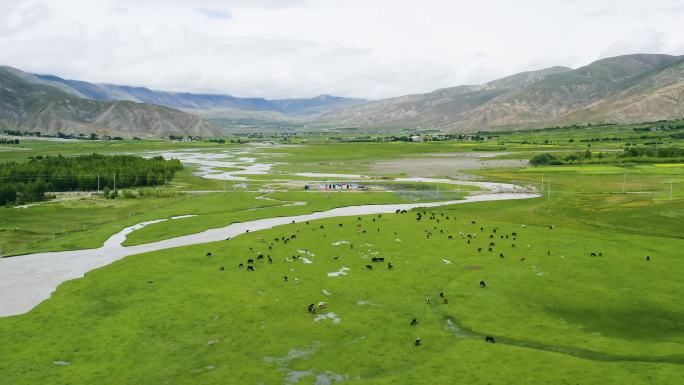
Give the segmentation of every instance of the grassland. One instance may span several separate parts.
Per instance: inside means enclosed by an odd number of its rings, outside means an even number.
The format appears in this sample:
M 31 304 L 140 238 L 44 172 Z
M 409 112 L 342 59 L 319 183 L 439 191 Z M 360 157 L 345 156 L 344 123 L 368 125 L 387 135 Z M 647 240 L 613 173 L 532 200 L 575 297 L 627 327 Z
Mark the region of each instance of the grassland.
M 547 204 L 541 199 L 516 205 L 476 204 L 435 212 L 435 219 L 415 220 L 415 213 L 316 221 L 240 236 L 233 240 L 130 257 L 61 286 L 53 298 L 26 315 L 0 320 L 4 343 L 0 349 L 4 357 L 12 355 L 14 364 L 0 363 L 5 383 L 20 384 L 52 379 L 54 383 L 93 382 L 118 384 L 148 382 L 207 383 L 281 383 L 298 371 L 305 371 L 302 383 L 313 382 L 315 375 L 343 374 L 351 383 L 509 383 L 595 383 L 598 378 L 633 384 L 677 383 L 684 372 L 682 313 L 678 305 L 683 285 L 678 275 L 684 267 L 676 251 L 684 246 L 682 239 L 642 236 L 607 230 L 588 230 L 571 223 L 555 222 L 555 228 L 492 218 L 491 211 L 513 218 Z M 306 311 L 306 304 L 325 300 L 340 323 L 327 319 L 318 321 Z M 275 263 L 258 262 L 254 273 L 236 267 L 259 252 L 270 253 Z M 371 272 L 364 267 L 373 255 L 382 256 L 396 266 L 392 271 L 377 263 Z M 274 241 L 270 251 L 267 242 L 294 234 L 298 237 L 285 245 Z M 293 255 L 307 256 L 313 263 L 283 261 Z M 349 266 L 348 275 L 332 278 L 326 274 Z M 483 335 L 495 336 L 497 344 L 485 344 Z M 437 293 L 444 292 L 450 303 L 442 304 Z M 45 333 L 52 325 L 59 325 L 59 333 Z M 412 346 L 416 337 L 423 339 L 423 347 Z M 408 326 L 414 316 L 420 321 L 417 327 Z M 475 235 L 470 244 L 460 233 Z M 488 288 L 480 289 L 478 281 L 485 280 Z M 591 252 L 601 252 L 603 257 L 590 257 Z M 488 253 L 489 241 L 497 245 Z
M 61 285 L 52 297 L 25 315 L 0 318 L 0 357 L 0 384 L 60 384 L 223 383 L 306 384 L 680 384 L 684 375 L 684 312 L 681 305 L 684 235 L 684 166 L 677 164 L 615 164 L 468 169 L 473 177 L 535 187 L 543 196 L 537 199 L 468 204 L 429 210 L 397 214 L 339 218 L 293 224 L 238 236 L 230 240 L 131 256 Z M 129 235 L 125 244 L 140 244 L 246 220 L 316 211 L 346 205 L 370 203 L 405 202 L 413 196 L 387 192 L 351 193 L 304 192 L 279 180 L 307 181 L 289 174 L 299 172 L 349 173 L 388 177 L 375 171 L 374 162 L 434 157 L 455 152 L 506 151 L 500 158 L 523 159 L 541 151 L 570 152 L 586 149 L 587 140 L 603 132 L 598 128 L 568 130 L 507 134 L 485 143 L 438 142 L 422 143 L 330 143 L 300 141 L 297 147 L 257 149 L 250 154 L 260 162 L 277 162 L 274 174 L 249 176 L 247 191 L 193 195 L 183 191 L 221 190 L 224 182 L 196 177 L 189 166 L 167 187 L 177 195 L 157 199 L 108 201 L 95 198 L 1 211 L 3 223 L 45 236 L 53 226 L 103 217 L 101 226 L 54 241 L 42 241 L 40 249 L 64 249 L 101 244 L 106 237 L 125 226 L 146 220 L 193 213 L 198 216 L 150 225 Z M 599 143 L 617 150 L 629 140 L 643 146 L 653 138 L 632 139 L 633 127 L 610 128 L 608 135 L 624 138 Z M 254 273 L 237 267 L 260 253 L 272 256 L 273 264 L 257 259 Z M 328 308 L 309 315 L 307 304 L 327 301 Z M 127 151 L 145 152 L 145 142 L 130 144 Z M 543 143 L 545 136 L 558 133 L 557 143 Z M 328 276 L 344 267 L 350 268 L 345 276 Z M 455 194 L 453 185 L 440 184 L 440 190 Z M 681 146 L 681 142 L 662 137 L 667 146 Z M 485 344 L 484 336 L 494 336 L 496 344 Z M 373 257 L 385 257 L 385 264 L 370 262 Z M 406 182 L 407 191 L 418 188 Z M 408 325 L 415 316 L 419 325 Z M 423 200 L 437 199 L 428 193 Z

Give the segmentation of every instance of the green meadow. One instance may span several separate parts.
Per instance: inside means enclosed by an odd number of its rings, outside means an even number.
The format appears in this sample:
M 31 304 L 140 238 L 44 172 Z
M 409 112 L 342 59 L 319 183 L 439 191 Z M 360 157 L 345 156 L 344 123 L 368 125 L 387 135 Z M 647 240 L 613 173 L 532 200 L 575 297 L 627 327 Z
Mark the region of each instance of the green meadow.
M 196 166 L 187 164 L 159 197 L 108 200 L 98 196 L 38 204 L 27 208 L 0 208 L 0 246 L 12 254 L 100 247 L 110 235 L 140 222 L 182 215 L 196 216 L 148 225 L 129 234 L 123 245 L 138 245 L 257 219 L 305 214 L 353 205 L 426 202 L 460 198 L 479 189 L 444 183 L 393 182 L 392 177 L 423 174 L 442 178 L 462 176 L 487 181 L 517 184 L 541 195 L 533 199 L 471 203 L 378 215 L 347 216 L 290 224 L 244 234 L 222 241 L 132 255 L 60 285 L 51 297 L 26 313 L 0 319 L 0 384 L 628 384 L 681 384 L 684 377 L 684 309 L 680 303 L 684 288 L 684 164 L 666 162 L 586 164 L 534 167 L 515 163 L 458 170 L 452 155 L 494 152 L 493 160 L 527 160 L 539 152 L 582 152 L 592 138 L 607 136 L 616 140 L 592 142 L 592 152 L 602 148 L 620 151 L 627 142 L 647 147 L 653 136 L 670 147 L 683 144 L 660 132 L 642 134 L 642 126 L 598 127 L 501 134 L 482 142 L 449 141 L 418 143 L 338 143 L 318 136 L 298 137 L 293 146 L 150 142 L 88 143 L 21 142 L 27 148 L 0 152 L 0 160 L 20 160 L 36 154 L 137 153 L 175 149 L 208 153 L 227 150 L 248 151 L 257 163 L 273 163 L 269 174 L 248 175 L 237 190 L 220 180 L 199 178 Z M 303 172 L 366 174 L 369 191 L 304 191 L 303 185 L 325 179 L 292 175 Z M 398 162 L 402 165 L 420 161 L 440 170 L 414 168 L 408 174 L 382 172 L 379 163 Z M 307 305 L 327 303 L 311 315 Z M 557 134 L 558 141 L 544 144 L 545 137 Z

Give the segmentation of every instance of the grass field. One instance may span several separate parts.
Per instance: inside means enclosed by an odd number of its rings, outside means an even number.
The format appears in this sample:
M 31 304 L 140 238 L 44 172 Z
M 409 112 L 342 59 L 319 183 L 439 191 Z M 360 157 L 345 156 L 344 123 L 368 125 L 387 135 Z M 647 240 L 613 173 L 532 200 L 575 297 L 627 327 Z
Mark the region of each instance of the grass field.
M 466 171 L 472 177 L 527 186 L 543 195 L 536 199 L 465 204 L 397 214 L 336 218 L 286 225 L 217 242 L 131 256 L 61 285 L 53 296 L 26 314 L 0 318 L 0 371 L 0 384 L 338 384 L 684 384 L 684 311 L 681 306 L 684 236 L 684 166 L 659 161 L 653 164 L 596 164 L 561 166 L 481 168 Z M 259 162 L 276 163 L 271 174 L 248 176 L 247 187 L 237 192 L 192 194 L 187 191 L 222 191 L 223 181 L 198 178 L 190 165 L 166 188 L 174 194 L 164 198 L 105 200 L 97 197 L 43 204 L 25 209 L 0 208 L 0 245 L 40 239 L 29 251 L 95 247 L 124 227 L 147 220 L 190 214 L 198 216 L 149 225 L 128 235 L 125 245 L 146 243 L 254 219 L 301 214 L 349 205 L 438 200 L 462 196 L 453 185 L 439 183 L 440 196 L 432 194 L 435 182 L 416 195 L 417 183 L 381 182 L 391 191 L 342 193 L 303 192 L 300 184 L 313 178 L 292 176 L 298 172 L 344 173 L 391 177 L 377 172 L 375 162 L 434 157 L 440 159 L 453 152 L 506 151 L 500 158 L 523 159 L 541 151 L 578 151 L 586 145 L 579 141 L 604 134 L 599 128 L 559 130 L 559 143 L 542 143 L 553 132 L 509 134 L 485 143 L 436 142 L 424 143 L 328 143 L 302 140 L 294 147 L 255 148 L 248 154 Z M 111 147 L 34 143 L 28 149 L 0 153 L 0 159 L 20 158 L 19 153 L 71 151 L 139 152 L 167 150 L 162 143 L 144 141 Z M 605 136 L 624 138 L 596 145 L 618 148 L 633 136 L 633 127 L 610 127 Z M 233 145 L 171 144 L 208 152 L 239 147 Z M 238 266 L 261 253 L 272 258 L 273 264 L 257 258 L 254 273 Z M 79 228 L 92 227 L 51 241 L 52 229 Z M 328 307 L 309 315 L 307 304 L 327 301 Z M 485 343 L 485 336 L 495 337 L 496 343 Z M 385 263 L 372 263 L 373 258 L 384 257 Z
M 633 235 L 612 231 L 586 231 L 570 223 L 556 223 L 554 228 L 491 219 L 491 211 L 518 211 L 519 207 L 488 204 L 474 205 L 435 211 L 435 220 L 429 220 L 430 210 L 419 223 L 414 213 L 314 221 L 246 235 L 228 241 L 130 257 L 61 286 L 53 298 L 26 315 L 0 320 L 4 340 L 0 353 L 13 357 L 14 365 L 0 364 L 4 376 L 0 383 L 32 383 L 51 378 L 53 383 L 94 382 L 115 384 L 148 382 L 203 383 L 280 383 L 301 374 L 303 383 L 313 383 L 316 376 L 343 377 L 353 383 L 507 383 L 598 383 L 600 377 L 631 384 L 678 383 L 684 373 L 684 314 L 678 304 L 684 285 L 679 277 L 684 266 L 676 251 L 684 246 L 684 240 Z M 236 267 L 261 251 L 272 256 L 274 264 L 257 261 L 255 273 Z M 317 314 L 333 317 L 317 321 L 306 310 L 307 303 L 328 302 L 329 308 Z M 369 261 L 376 254 L 395 264 L 393 270 Z M 304 256 L 314 263 L 284 262 L 293 255 Z M 331 278 L 326 273 L 338 271 L 344 266 L 350 269 L 345 276 Z M 293 235 L 297 237 L 286 244 L 272 240 Z M 484 335 L 495 336 L 497 344 L 485 344 Z M 450 303 L 442 304 L 438 293 L 444 292 Z M 418 336 L 424 341 L 421 347 L 412 346 Z M 59 333 L 45 332 L 59 324 Z M 487 288 L 479 288 L 479 280 L 487 281 Z M 591 252 L 602 253 L 603 257 L 590 257 Z M 414 316 L 420 324 L 408 326 Z M 540 203 L 525 202 L 529 209 Z M 485 251 L 494 242 L 493 252 Z

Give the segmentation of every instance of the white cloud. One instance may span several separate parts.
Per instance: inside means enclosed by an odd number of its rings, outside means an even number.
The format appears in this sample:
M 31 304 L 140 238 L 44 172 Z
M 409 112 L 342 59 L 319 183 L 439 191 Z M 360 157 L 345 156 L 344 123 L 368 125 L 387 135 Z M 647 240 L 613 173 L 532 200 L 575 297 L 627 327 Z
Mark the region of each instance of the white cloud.
M 241 96 L 285 97 L 312 96 L 323 93 L 374 98 L 426 91 L 460 84 L 477 83 L 518 72 L 554 65 L 579 66 L 602 57 L 638 51 L 683 54 L 684 40 L 680 25 L 684 10 L 677 0 L 572 1 L 556 0 L 481 1 L 445 0 L 194 0 L 26 0 L 0 0 L 0 42 L 2 63 L 30 71 L 92 81 L 148 86 L 159 89 L 201 92 L 228 93 Z

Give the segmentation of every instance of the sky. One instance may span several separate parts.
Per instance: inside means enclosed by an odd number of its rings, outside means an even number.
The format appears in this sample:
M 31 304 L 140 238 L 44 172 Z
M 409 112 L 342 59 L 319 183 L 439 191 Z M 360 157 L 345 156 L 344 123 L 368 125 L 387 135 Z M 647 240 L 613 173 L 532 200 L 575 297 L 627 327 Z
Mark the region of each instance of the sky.
M 477 84 L 519 72 L 560 65 L 576 68 L 601 58 L 633 53 L 663 53 L 684 55 L 684 0 L 476 0 L 20 0 L 0 0 L 0 63 L 31 72 L 94 82 L 143 86 L 163 90 L 230 94 L 235 96 L 277 98 L 310 97 L 322 94 L 379 99 L 464 84 Z

